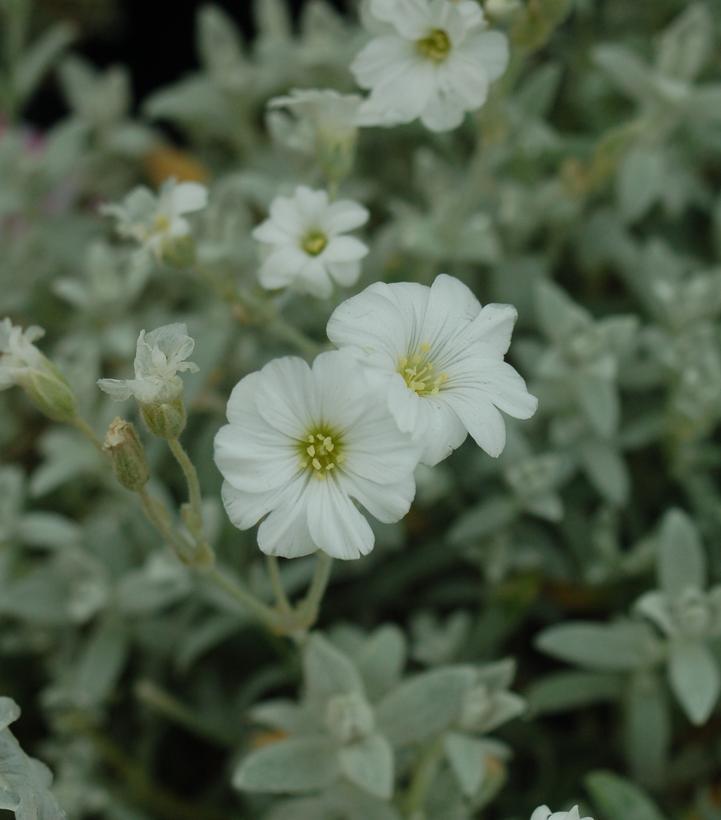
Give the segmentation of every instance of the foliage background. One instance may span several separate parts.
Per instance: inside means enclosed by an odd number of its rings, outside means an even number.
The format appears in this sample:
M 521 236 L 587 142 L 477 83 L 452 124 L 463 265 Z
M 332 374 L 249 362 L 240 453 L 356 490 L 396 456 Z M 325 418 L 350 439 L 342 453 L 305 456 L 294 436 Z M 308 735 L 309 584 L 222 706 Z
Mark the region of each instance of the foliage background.
M 629 615 L 638 596 L 654 588 L 660 520 L 671 507 L 685 510 L 703 542 L 711 583 L 718 581 L 721 537 L 719 420 L 721 416 L 719 151 L 721 147 L 720 25 L 717 2 L 545 1 L 497 11 L 494 24 L 509 30 L 515 60 L 486 106 L 451 135 L 432 135 L 415 126 L 362 132 L 355 169 L 342 189 L 372 208 L 365 281 L 430 280 L 444 269 L 468 282 L 482 301 L 511 301 L 521 312 L 511 358 L 542 400 L 534 423 L 515 427 L 505 455 L 495 463 L 468 444 L 432 473 L 420 476 L 418 501 L 404 523 L 378 529 L 378 545 L 370 558 L 336 568 L 319 624 L 327 632 L 344 622 L 369 631 L 388 621 L 399 624 L 411 643 L 410 671 L 436 664 L 517 659 L 515 689 L 529 699 L 530 713 L 499 732 L 512 750 L 507 786 L 481 815 L 487 820 L 527 817 L 538 803 L 563 806 L 584 798 L 601 820 L 629 817 L 590 799 L 583 782 L 590 771 L 611 769 L 648 791 L 667 818 L 719 819 L 719 718 L 715 713 L 695 727 L 671 695 L 661 661 L 619 663 L 607 632 L 596 634 L 592 661 L 547 637 L 551 626 L 578 619 L 604 625 Z M 242 55 L 200 26 L 198 65 L 187 82 L 188 50 L 158 33 L 157 5 L 142 39 L 107 47 L 98 3 L 80 50 L 101 64 L 110 53 L 134 59 L 133 77 L 85 70 L 58 53 L 44 79 L 10 111 L 0 141 L 0 314 L 48 329 L 43 348 L 68 376 L 94 429 L 103 431 L 117 410 L 93 386 L 98 376 L 127 374 L 138 330 L 187 320 L 202 371 L 186 381 L 192 414 L 184 440 L 200 473 L 219 559 L 263 595 L 268 589 L 252 536 L 229 526 L 218 503 L 219 479 L 210 454 L 229 390 L 240 376 L 290 349 L 232 295 L 253 287 L 257 252 L 249 234 L 275 195 L 300 183 L 323 184 L 312 158 L 295 155 L 263 117 L 266 100 L 295 86 L 354 88 L 346 65 L 364 36 L 357 24 L 312 4 L 292 27 L 264 0 L 252 29 L 246 7 L 238 14 L 253 42 Z M 55 792 L 71 817 L 261 817 L 265 804 L 233 791 L 230 775 L 240 753 L 258 740 L 247 708 L 270 695 L 297 692 L 300 660 L 290 644 L 257 628 L 242 610 L 172 561 L 102 462 L 76 432 L 44 421 L 17 390 L 0 396 L 0 690 L 24 709 L 14 729 L 23 747 L 55 770 Z M 169 171 L 210 184 L 212 203 L 197 225 L 199 256 L 214 275 L 210 284 L 187 270 L 152 267 L 114 239 L 96 208 L 142 182 L 158 183 Z M 287 322 L 322 342 L 324 323 L 341 294 L 329 304 L 292 296 L 277 300 Z M 179 504 L 185 488 L 160 442 L 147 440 L 158 493 Z M 33 31 L 85 12 L 42 2 L 35 11 Z M 313 568 L 300 560 L 285 569 L 288 589 L 301 591 Z M 582 666 L 585 678 L 552 678 L 569 667 L 548 655 Z M 718 658 L 717 636 L 710 626 L 704 639 Z M 150 92 L 150 66 L 163 90 Z

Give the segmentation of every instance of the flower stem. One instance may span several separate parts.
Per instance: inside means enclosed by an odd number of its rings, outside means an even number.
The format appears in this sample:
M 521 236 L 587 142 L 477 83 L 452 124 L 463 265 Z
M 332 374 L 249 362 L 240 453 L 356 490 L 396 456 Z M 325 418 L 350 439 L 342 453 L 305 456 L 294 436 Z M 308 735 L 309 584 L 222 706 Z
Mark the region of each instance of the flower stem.
M 103 444 L 91 427 L 84 419 L 77 415 L 72 421 L 71 424 L 83 434 L 95 447 L 99 452 L 103 453 Z
M 189 506 L 182 510 L 183 518 L 195 541 L 195 554 L 193 562 L 199 565 L 213 564 L 214 555 L 205 535 L 203 522 L 202 497 L 197 472 L 189 456 L 178 439 L 168 439 L 168 445 L 175 458 L 182 470 L 186 481 L 189 497 Z
M 305 616 L 307 620 L 305 625 L 308 629 L 313 626 L 317 619 L 321 603 L 330 579 L 332 567 L 332 558 L 326 553 L 321 551 L 317 555 L 315 569 L 309 590 L 305 598 L 299 607 L 299 611 Z
M 275 632 L 279 627 L 279 620 L 276 611 L 261 601 L 218 568 L 213 567 L 203 575 L 248 610 L 262 623 Z
M 266 563 L 268 570 L 271 585 L 280 611 L 287 615 L 291 613 L 292 608 L 285 591 L 280 574 L 277 557 L 269 555 L 266 559 Z
M 443 735 L 440 735 L 428 745 L 422 754 L 416 766 L 407 792 L 403 801 L 404 809 L 404 815 L 410 820 L 418 812 L 422 810 L 429 790 L 435 778 L 443 753 Z

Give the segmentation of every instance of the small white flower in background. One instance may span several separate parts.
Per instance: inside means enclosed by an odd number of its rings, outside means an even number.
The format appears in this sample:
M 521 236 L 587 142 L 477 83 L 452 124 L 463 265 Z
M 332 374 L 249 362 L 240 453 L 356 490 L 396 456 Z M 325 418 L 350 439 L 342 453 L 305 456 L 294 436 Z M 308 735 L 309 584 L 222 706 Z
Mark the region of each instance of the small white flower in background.
M 318 355 L 311 367 L 298 357 L 279 358 L 241 380 L 230 395 L 227 410 L 229 424 L 220 429 L 215 440 L 215 461 L 225 480 L 221 496 L 230 519 L 238 529 L 248 529 L 262 519 L 258 532 L 258 545 L 264 553 L 291 558 L 321 550 L 340 559 L 353 559 L 369 553 L 375 543 L 372 529 L 353 501 L 383 523 L 397 522 L 407 513 L 415 493 L 413 473 L 418 461 L 418 451 L 407 436 L 400 433 L 385 406 L 365 378 L 363 369 L 345 352 L 332 351 Z
M 575 806 L 569 811 L 551 813 L 551 810 L 546 806 L 541 806 L 535 810 L 531 816 L 530 820 L 594 820 L 590 817 L 581 818 L 579 811 L 578 806 Z
M 159 258 L 170 245 L 191 235 L 191 227 L 184 215 L 201 210 L 206 207 L 208 195 L 207 190 L 203 185 L 193 182 L 178 183 L 173 179 L 168 179 L 162 185 L 157 195 L 144 186 L 137 187 L 119 204 L 103 204 L 100 209 L 103 215 L 114 217 L 119 235 L 136 241 Z
M 504 73 L 508 63 L 508 44 L 504 33 L 487 30 L 481 7 L 471 0 L 370 0 L 371 16 L 386 25 L 386 31 L 371 41 L 357 56 L 350 67 L 359 85 L 371 92 L 360 112 L 360 125 L 391 125 L 408 122 L 420 117 L 425 126 L 434 131 L 446 131 L 460 126 L 466 112 L 480 108 L 485 102 L 490 84 Z
M 193 352 L 195 343 L 192 337 L 188 336 L 186 324 L 178 323 L 161 327 L 146 334 L 145 330 L 141 331 L 138 338 L 134 363 L 135 378 L 126 380 L 102 379 L 98 380 L 98 386 L 115 400 L 122 401 L 134 396 L 141 404 L 169 403 L 179 399 L 184 386 L 177 372 L 197 372 L 198 366 L 186 360 Z
M 269 218 L 253 230 L 254 238 L 268 247 L 268 253 L 258 273 L 260 283 L 264 288 L 272 289 L 290 286 L 319 297 L 327 297 L 331 294 L 334 281 L 341 285 L 350 286 L 356 282 L 360 274 L 360 260 L 368 254 L 368 247 L 357 238 L 343 234 L 365 224 L 369 215 L 365 208 L 352 200 L 340 200 L 330 203 L 326 191 L 299 186 L 292 197 L 277 197 L 271 204 Z
M 286 109 L 304 122 L 309 128 L 309 135 L 312 139 L 337 144 L 355 140 L 357 129 L 358 110 L 363 99 L 358 95 L 342 94 L 332 89 L 292 89 L 288 95 L 272 98 L 267 105 L 271 109 Z
M 0 391 L 21 383 L 22 379 L 32 370 L 43 370 L 47 364 L 47 359 L 33 343 L 43 337 L 45 332 L 41 327 L 33 326 L 24 329 L 19 326 L 14 326 L 9 318 L 5 318 L 0 324 Z
M 329 338 L 338 348 L 348 348 L 382 383 L 390 409 L 401 431 L 411 433 L 422 449 L 421 462 L 432 466 L 445 458 L 464 441 L 468 432 L 480 447 L 491 456 L 499 456 L 505 445 L 505 425 L 499 409 L 515 418 L 528 419 L 537 408 L 537 399 L 528 393 L 525 382 L 513 367 L 502 360 L 509 347 L 517 312 L 511 305 L 489 304 L 482 307 L 470 290 L 456 278 L 441 273 L 430 288 L 416 283 L 375 284 L 339 305 L 331 316 L 327 328 Z

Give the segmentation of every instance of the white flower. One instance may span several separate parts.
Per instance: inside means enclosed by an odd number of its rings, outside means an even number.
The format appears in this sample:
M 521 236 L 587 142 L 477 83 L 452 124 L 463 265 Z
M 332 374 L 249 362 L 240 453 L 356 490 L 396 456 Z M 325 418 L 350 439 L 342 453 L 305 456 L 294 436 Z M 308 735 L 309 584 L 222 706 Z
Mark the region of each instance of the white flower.
M 375 545 L 372 529 L 353 501 L 382 522 L 397 522 L 407 513 L 415 492 L 413 473 L 419 454 L 409 437 L 400 433 L 388 411 L 370 386 L 357 362 L 345 352 L 333 351 L 318 355 L 311 367 L 298 357 L 279 358 L 241 380 L 232 391 L 227 410 L 229 424 L 220 429 L 215 440 L 215 461 L 225 480 L 221 496 L 230 519 L 239 529 L 248 529 L 262 519 L 258 532 L 258 545 L 264 553 L 292 558 L 321 550 L 337 558 L 352 559 L 368 553 Z
M 157 195 L 144 186 L 137 187 L 119 204 L 104 204 L 100 209 L 102 214 L 114 217 L 117 221 L 117 231 L 123 237 L 133 239 L 159 257 L 168 245 L 191 235 L 191 227 L 184 215 L 201 210 L 207 205 L 207 190 L 203 185 L 193 182 L 184 182 L 179 184 L 173 179 L 168 179 L 162 185 Z
M 548 806 L 541 806 L 535 810 L 531 816 L 530 820 L 594 820 L 590 817 L 581 818 L 579 811 L 578 806 L 574 806 L 569 812 L 558 812 L 552 813 Z
M 479 4 L 470 0 L 371 0 L 370 11 L 374 18 L 387 25 L 387 31 L 374 39 L 358 54 L 351 66 L 358 85 L 372 91 L 361 109 L 361 125 L 387 125 L 411 121 L 419 117 L 425 126 L 434 131 L 450 130 L 460 125 L 465 112 L 480 108 L 486 100 L 490 83 L 502 75 L 508 63 L 507 38 L 501 32 L 488 31 Z
M 355 139 L 357 128 L 358 110 L 362 101 L 361 96 L 342 94 L 332 89 L 292 89 L 288 95 L 276 97 L 269 101 L 268 107 L 272 109 L 287 109 L 305 122 L 310 127 L 314 138 L 336 144 Z
M 9 318 L 5 318 L 0 324 L 0 391 L 15 385 L 21 384 L 26 376 L 32 371 L 43 371 L 47 369 L 49 363 L 45 356 L 35 347 L 34 342 L 42 337 L 46 331 L 34 325 L 23 330 L 20 326 L 14 326 Z
M 134 363 L 135 378 L 127 380 L 103 379 L 98 380 L 98 386 L 115 400 L 125 400 L 133 396 L 142 404 L 170 403 L 181 395 L 183 387 L 182 380 L 175 374 L 186 371 L 197 372 L 198 366 L 185 360 L 192 354 L 195 343 L 193 338 L 187 335 L 187 328 L 185 324 L 177 323 L 161 327 L 146 334 L 145 330 L 141 331 L 138 338 Z
M 350 200 L 341 200 L 330 203 L 326 192 L 299 185 L 292 197 L 277 197 L 271 204 L 270 217 L 253 231 L 254 238 L 269 247 L 269 254 L 263 263 L 258 275 L 263 288 L 272 289 L 292 285 L 299 289 L 320 297 L 328 297 L 332 291 L 332 279 L 344 286 L 354 285 L 360 274 L 360 261 L 368 252 L 367 246 L 356 238 L 342 235 L 366 223 L 369 215 L 365 208 Z
M 528 393 L 525 382 L 512 366 L 503 361 L 517 315 L 515 307 L 490 303 L 483 308 L 469 289 L 457 279 L 441 273 L 430 288 L 416 283 L 375 284 L 338 306 L 330 318 L 327 330 L 329 338 L 339 347 L 350 349 L 384 385 L 389 407 L 400 429 L 411 434 L 422 448 L 422 462 L 432 466 L 445 458 L 471 434 L 478 445 L 490 455 L 498 456 L 505 446 L 505 425 L 499 409 L 516 418 L 528 419 L 537 408 L 537 399 Z

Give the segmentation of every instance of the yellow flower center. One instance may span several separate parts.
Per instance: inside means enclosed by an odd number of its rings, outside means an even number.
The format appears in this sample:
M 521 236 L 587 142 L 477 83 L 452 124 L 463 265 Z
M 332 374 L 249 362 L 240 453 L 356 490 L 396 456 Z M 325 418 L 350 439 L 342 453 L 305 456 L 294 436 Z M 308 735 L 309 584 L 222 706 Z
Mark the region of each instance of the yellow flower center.
M 403 377 L 409 389 L 413 390 L 420 396 L 426 396 L 437 395 L 449 378 L 445 372 L 436 373 L 434 364 L 428 357 L 430 350 L 430 344 L 422 343 L 418 350 L 399 360 L 398 371 Z
M 309 255 L 316 256 L 324 250 L 328 243 L 328 238 L 323 232 L 315 230 L 308 233 L 303 239 L 301 245 L 302 249 Z
M 165 214 L 159 213 L 154 218 L 152 226 L 152 234 L 166 233 L 171 227 L 169 218 Z
M 324 426 L 310 430 L 303 440 L 299 442 L 301 461 L 301 466 L 311 471 L 316 478 L 324 479 L 343 462 L 342 443 L 339 435 Z
M 443 62 L 449 55 L 451 48 L 451 42 L 447 33 L 441 29 L 433 29 L 428 35 L 418 40 L 416 43 L 418 51 L 425 57 L 435 62 Z

